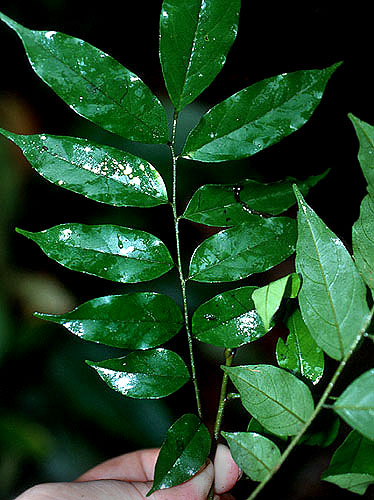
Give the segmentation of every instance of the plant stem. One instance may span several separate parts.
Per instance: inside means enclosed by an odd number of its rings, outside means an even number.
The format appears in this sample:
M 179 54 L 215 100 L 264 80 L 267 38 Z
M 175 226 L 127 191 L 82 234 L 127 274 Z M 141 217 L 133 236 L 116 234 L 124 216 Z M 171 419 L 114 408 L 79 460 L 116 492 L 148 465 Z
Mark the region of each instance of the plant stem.
M 346 365 L 366 331 L 370 324 L 374 314 L 374 306 L 365 320 L 359 333 L 346 354 L 338 366 L 336 370 L 311 416 L 297 435 L 293 439 L 287 448 L 286 448 L 275 467 L 271 470 L 267 476 L 255 489 L 247 499 L 248 500 L 254 500 L 283 464 L 293 450 L 296 446 L 303 435 L 320 411 L 324 406 L 326 401 L 329 397 L 332 390 Z
M 185 326 L 187 336 L 190 359 L 192 381 L 194 386 L 198 416 L 202 420 L 202 411 L 201 407 L 199 387 L 198 387 L 193 349 L 193 344 L 189 321 L 189 316 L 186 289 L 186 281 L 183 272 L 181 256 L 179 230 L 179 218 L 177 214 L 177 162 L 178 158 L 175 153 L 175 146 L 176 130 L 178 117 L 178 113 L 174 112 L 172 128 L 172 137 L 169 145 L 172 157 L 173 176 L 172 187 L 172 206 L 175 230 L 177 257 L 177 265 L 182 295 Z
M 226 393 L 227 395 L 227 390 L 228 376 L 226 371 L 223 376 L 221 387 L 220 398 L 219 403 L 214 430 L 214 440 L 218 441 L 226 402 L 227 400 Z M 232 364 L 235 354 L 235 349 L 226 348 L 224 352 L 225 358 L 225 366 L 230 367 Z

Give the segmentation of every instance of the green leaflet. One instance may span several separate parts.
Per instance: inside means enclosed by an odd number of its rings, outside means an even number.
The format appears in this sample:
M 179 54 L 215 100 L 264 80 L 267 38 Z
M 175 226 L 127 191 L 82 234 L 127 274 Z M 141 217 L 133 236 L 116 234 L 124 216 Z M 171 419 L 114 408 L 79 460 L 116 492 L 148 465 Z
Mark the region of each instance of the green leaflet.
M 74 334 L 85 340 L 120 348 L 133 349 L 146 349 L 160 345 L 176 335 L 183 325 L 184 321 L 181 311 L 173 299 L 165 295 L 153 292 L 138 292 L 125 295 L 113 295 L 93 299 L 79 306 L 70 312 L 58 315 L 35 313 L 37 317 L 62 325 Z
M 363 495 L 370 484 L 374 484 L 374 463 L 373 459 L 374 453 L 374 443 L 361 435 L 358 432 L 352 431 L 343 443 L 334 454 L 329 467 L 323 474 L 322 479 L 335 484 L 352 492 Z
M 44 134 L 38 135 L 18 135 L 0 128 L 0 133 L 18 145 L 35 170 L 52 183 L 96 201 L 115 206 L 153 207 L 168 202 L 166 187 L 160 175 L 150 163 L 138 157 L 115 148 L 98 144 L 80 138 L 53 136 Z
M 237 280 L 247 277 L 252 274 L 265 271 L 280 263 L 293 253 L 296 236 L 296 225 L 294 220 L 286 217 L 268 218 L 257 217 L 252 222 L 239 225 L 222 231 L 205 240 L 195 251 L 191 259 L 189 273 L 189 279 L 201 282 L 224 282 Z
M 240 468 L 254 481 L 263 481 L 277 464 L 281 456 L 279 448 L 269 439 L 256 433 L 248 432 L 238 432 L 232 433 L 222 432 L 229 445 L 233 458 Z
M 255 365 L 228 367 L 223 366 L 222 369 L 227 373 L 240 394 L 243 406 L 266 430 L 280 436 L 296 435 L 313 413 L 314 407 L 312 396 L 307 386 L 293 375 L 286 371 L 271 365 L 261 365 Z
M 324 358 L 322 350 L 318 346 L 307 328 L 302 318 L 300 311 L 297 308 L 287 320 L 287 327 L 290 332 L 285 343 L 280 337 L 276 347 L 276 355 L 278 363 L 280 367 L 291 371 L 295 374 L 304 377 L 309 380 L 314 384 L 319 383 L 324 371 Z
M 305 181 L 298 181 L 292 178 L 267 184 L 248 179 L 236 184 L 208 184 L 201 187 L 194 193 L 184 213 L 183 218 L 206 225 L 218 227 L 229 227 L 256 219 L 256 213 L 277 215 L 283 212 L 295 204 L 295 199 L 292 186 L 295 181 L 304 196 L 308 193 L 310 188 L 314 186 L 327 175 L 328 170 L 321 175 L 308 177 Z
M 125 396 L 137 399 L 156 399 L 165 397 L 175 392 L 183 386 L 189 379 L 189 373 L 186 365 L 180 356 L 173 352 L 162 348 L 158 348 L 153 350 L 133 352 L 123 357 L 98 362 L 86 361 L 88 365 L 95 369 L 99 375 L 109 387 Z
M 273 317 L 279 308 L 281 304 L 283 297 L 286 296 L 290 298 L 295 298 L 298 293 L 300 285 L 300 277 L 295 273 L 293 273 L 270 283 L 269 284 L 257 289 L 253 293 L 252 298 L 255 305 L 256 309 L 262 320 L 266 331 L 267 331 L 273 326 L 272 321 Z
M 0 19 L 16 32 L 23 42 L 29 60 L 36 74 L 60 96 L 75 112 L 102 127 L 127 139 L 148 143 L 167 143 L 169 136 L 167 120 L 164 109 L 159 101 L 145 84 L 133 73 L 125 68 L 112 57 L 84 41 L 65 34 L 52 31 L 37 31 L 27 29 L 0 12 Z
M 152 489 L 148 492 L 147 496 L 149 496 L 155 491 L 178 485 L 190 479 L 193 475 L 199 471 L 204 464 L 209 454 L 211 443 L 210 435 L 208 430 L 198 417 L 192 414 L 185 414 L 176 421 L 169 429 L 159 455 L 155 468 L 154 480 Z
M 349 254 L 343 244 L 306 203 L 296 187 L 295 192 L 299 203 L 298 222 L 298 229 L 299 233 L 296 252 L 296 270 L 302 275 L 303 281 L 299 296 L 300 309 L 305 323 L 316 343 L 331 357 L 338 360 L 342 359 L 349 350 L 361 329 L 363 324 L 369 313 L 366 301 L 366 287 L 359 275 Z
M 304 125 L 310 117 L 321 100 L 327 81 L 340 64 L 336 64 L 322 70 L 299 71 L 269 78 L 240 91 L 209 110 L 189 135 L 182 154 L 184 158 L 207 162 L 217 162 L 244 158 L 252 155 L 278 142 Z
M 374 369 L 371 369 L 358 377 L 349 385 L 334 404 L 333 408 L 338 415 L 342 418 L 352 427 L 370 440 L 374 440 L 374 393 L 373 389 L 374 383 Z
M 69 269 L 95 275 L 110 280 L 125 283 L 131 283 L 151 280 L 168 272 L 175 265 L 165 245 L 156 237 L 143 231 L 112 225 L 86 225 L 75 223 L 59 225 L 43 231 L 35 233 L 17 229 L 18 232 L 36 242 L 46 255 Z
M 368 286 L 372 289 L 374 288 L 374 206 L 374 197 L 366 195 L 361 204 L 359 218 L 353 226 L 352 231 L 353 253 L 356 265 L 362 277 Z
M 167 89 L 172 102 L 178 112 L 195 99 L 205 89 L 210 85 L 222 68 L 225 62 L 227 53 L 234 41 L 237 33 L 240 7 L 240 0 L 232 0 L 228 2 L 224 0 L 191 0 L 184 2 L 177 0 L 164 0 L 160 20 L 160 58 Z
M 361 168 L 368 185 L 368 191 L 371 197 L 374 197 L 374 127 L 365 122 L 360 120 L 352 114 L 348 114 L 349 117 L 355 129 L 360 145 L 358 157 Z
M 373 276 L 374 270 L 374 226 L 373 222 L 374 208 L 374 127 L 360 120 L 351 114 L 348 114 L 354 126 L 360 145 L 358 157 L 362 171 L 368 184 L 367 188 L 369 195 L 364 198 L 361 205 L 359 218 L 354 225 L 352 230 L 353 250 L 354 258 L 359 271 L 362 277 L 370 288 L 374 288 Z
M 227 291 L 217 295 L 197 308 L 192 318 L 192 332 L 195 337 L 201 341 L 210 344 L 227 348 L 236 348 L 253 341 L 261 337 L 266 333 L 261 320 L 255 309 L 251 296 L 256 287 L 249 286 Z

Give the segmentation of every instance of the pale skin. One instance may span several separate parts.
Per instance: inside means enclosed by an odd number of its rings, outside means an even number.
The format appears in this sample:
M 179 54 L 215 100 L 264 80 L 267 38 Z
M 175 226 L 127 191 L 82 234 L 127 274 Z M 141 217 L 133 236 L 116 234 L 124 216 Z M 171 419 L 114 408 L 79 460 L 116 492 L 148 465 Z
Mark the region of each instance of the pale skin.
M 154 468 L 160 449 L 148 449 L 130 453 L 108 460 L 88 471 L 72 483 L 49 483 L 35 486 L 18 496 L 16 500 L 136 500 L 145 500 L 152 483 Z M 232 496 L 228 493 L 235 484 L 240 476 L 240 470 L 233 460 L 228 448 L 223 445 L 218 445 L 213 466 L 210 461 L 191 479 L 181 485 L 171 488 L 157 491 L 148 499 L 153 500 L 206 500 L 213 481 L 215 493 L 214 500 L 233 500 Z

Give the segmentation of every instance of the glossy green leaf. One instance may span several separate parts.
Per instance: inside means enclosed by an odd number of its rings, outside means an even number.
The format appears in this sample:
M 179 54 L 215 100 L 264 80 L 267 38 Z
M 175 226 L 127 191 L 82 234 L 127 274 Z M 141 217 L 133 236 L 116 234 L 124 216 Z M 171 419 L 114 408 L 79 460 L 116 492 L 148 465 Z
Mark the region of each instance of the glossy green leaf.
M 369 312 L 366 300 L 366 288 L 348 252 L 341 241 L 323 222 L 305 202 L 296 187 L 295 192 L 299 203 L 298 222 L 298 228 L 299 234 L 296 253 L 296 269 L 302 276 L 303 282 L 299 295 L 299 302 L 304 322 L 317 344 L 331 357 L 338 360 L 342 359 L 348 351 L 358 335 Z
M 374 443 L 368 440 L 358 433 L 353 430 L 334 454 L 329 467 L 323 474 L 322 479 L 337 485 L 354 493 L 363 495 L 370 484 L 374 484 Z
M 296 237 L 296 225 L 294 220 L 286 217 L 268 218 L 257 217 L 252 222 L 239 225 L 222 231 L 205 240 L 195 251 L 190 262 L 189 278 L 195 281 L 204 282 L 222 282 L 238 280 L 247 277 L 252 274 L 265 271 L 280 263 L 294 252 Z
M 201 341 L 210 344 L 227 348 L 235 348 L 253 341 L 263 336 L 266 332 L 263 326 L 261 319 L 255 309 L 251 296 L 256 287 L 248 286 L 224 292 L 214 297 L 197 308 L 192 318 L 192 332 L 195 337 Z
M 360 165 L 368 185 L 368 191 L 372 198 L 374 195 L 374 127 L 365 122 L 360 120 L 352 114 L 348 114 L 349 117 L 355 129 L 360 145 L 358 157 Z
M 198 417 L 192 414 L 185 414 L 174 423 L 169 429 L 162 447 L 155 467 L 154 480 L 152 489 L 148 492 L 147 496 L 158 490 L 172 487 L 180 484 L 190 479 L 204 464 L 209 454 L 211 443 L 210 435 L 208 430 Z
M 160 22 L 160 58 L 167 89 L 172 102 L 178 112 L 194 100 L 213 81 L 224 65 L 227 53 L 234 41 L 237 33 L 240 7 L 240 0 L 232 0 L 228 2 L 224 0 L 191 0 L 184 2 L 177 0 L 164 0 L 162 7 Z
M 110 388 L 128 397 L 139 399 L 156 399 L 165 397 L 175 392 L 183 386 L 189 379 L 189 373 L 187 367 L 181 357 L 172 351 L 161 348 L 150 350 L 132 352 L 126 356 L 119 358 L 111 359 L 99 362 L 87 361 L 87 364 L 96 370 L 99 375 Z
M 374 440 L 374 393 L 373 389 L 374 385 L 374 369 L 371 369 L 360 376 L 349 385 L 334 404 L 333 408 L 338 415 L 346 421 L 353 428 L 369 439 Z
M 293 273 L 270 283 L 254 291 L 252 297 L 255 307 L 263 322 L 266 332 L 273 326 L 272 321 L 275 314 L 278 310 L 281 304 L 283 297 L 286 296 L 290 298 L 296 298 L 300 285 L 300 277 L 295 273 Z
M 112 147 L 97 144 L 81 138 L 65 137 L 46 135 L 18 135 L 0 128 L 0 133 L 18 145 L 35 170 L 46 179 L 55 184 L 69 190 L 83 195 L 88 198 L 115 206 L 153 207 L 168 202 L 166 187 L 160 175 L 150 163 L 131 154 Z
M 59 225 L 43 231 L 34 233 L 18 229 L 16 231 L 37 243 L 46 255 L 69 269 L 95 275 L 109 280 L 126 283 L 131 283 L 151 280 L 168 272 L 174 265 L 171 257 L 165 245 L 156 237 L 143 231 L 112 225 L 93 225 L 89 226 L 77 223 Z
M 29 60 L 36 74 L 60 96 L 75 112 L 102 127 L 127 139 L 148 143 L 167 143 L 169 136 L 166 114 L 161 104 L 139 77 L 125 68 L 112 57 L 84 41 L 65 34 L 53 31 L 37 31 L 27 29 L 0 12 L 0 19 L 16 32 L 22 40 Z
M 247 365 L 249 366 L 221 367 L 227 373 L 240 394 L 242 402 L 247 411 L 262 425 L 271 432 L 277 435 L 284 436 L 297 434 L 313 413 L 314 405 L 311 394 L 307 386 L 293 375 L 286 371 L 271 365 Z
M 304 377 L 309 380 L 314 384 L 319 383 L 324 371 L 324 356 L 322 350 L 320 349 L 311 335 L 302 318 L 300 311 L 297 308 L 287 320 L 287 327 L 290 332 L 285 343 L 280 337 L 276 347 L 276 355 L 278 363 L 280 367 L 291 371 L 295 374 Z
M 208 162 L 217 162 L 244 158 L 252 155 L 268 147 L 294 132 L 307 122 L 319 103 L 328 80 L 339 65 L 339 63 L 322 70 L 309 70 L 280 75 L 266 79 L 238 92 L 209 110 L 189 135 L 182 154 L 184 158 Z
M 327 175 L 328 171 L 318 176 L 312 176 L 303 181 L 290 178 L 285 180 L 267 184 L 251 180 L 245 180 L 237 184 L 210 184 L 202 186 L 195 192 L 183 214 L 183 218 L 206 225 L 218 227 L 230 227 L 254 219 L 256 213 L 277 215 L 283 212 L 296 203 L 293 191 L 292 184 L 296 182 L 302 193 L 306 195 L 312 187 Z
M 356 265 L 362 277 L 370 288 L 374 289 L 374 197 L 366 195 L 361 204 L 359 219 L 354 223 L 352 230 L 353 252 Z
M 239 467 L 254 481 L 263 481 L 271 471 L 275 468 L 279 461 L 281 456 L 279 448 L 269 439 L 256 433 L 248 432 L 237 432 L 233 433 L 223 432 L 222 433 L 228 443 L 232 456 Z
M 146 349 L 160 345 L 167 341 L 179 332 L 184 322 L 182 312 L 173 299 L 165 295 L 153 292 L 138 292 L 125 295 L 113 295 L 93 299 L 79 306 L 72 311 L 60 315 L 35 313 L 37 317 L 62 325 L 74 334 L 85 340 L 120 348 L 133 349 Z

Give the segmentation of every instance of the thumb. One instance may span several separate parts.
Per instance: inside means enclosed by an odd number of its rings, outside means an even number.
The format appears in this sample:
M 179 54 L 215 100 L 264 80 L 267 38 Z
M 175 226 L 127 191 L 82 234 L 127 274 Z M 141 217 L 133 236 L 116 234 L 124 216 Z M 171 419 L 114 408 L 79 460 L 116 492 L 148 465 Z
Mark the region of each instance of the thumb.
M 22 494 L 17 500 L 49 500 L 53 499 L 64 500 L 79 500 L 83 498 L 88 498 L 92 500 L 138 500 L 142 498 L 146 499 L 146 495 L 152 486 L 152 482 L 126 482 L 115 480 L 96 480 L 85 482 L 44 484 L 36 486 Z M 213 466 L 210 461 L 207 466 L 192 478 L 188 481 L 178 486 L 154 492 L 150 498 L 152 500 L 206 500 L 213 480 Z
M 150 496 L 150 500 L 206 500 L 213 482 L 214 476 L 214 469 L 210 460 L 207 466 L 185 483 L 171 488 L 156 491 Z

